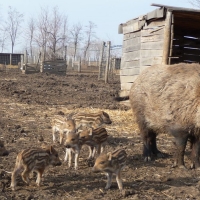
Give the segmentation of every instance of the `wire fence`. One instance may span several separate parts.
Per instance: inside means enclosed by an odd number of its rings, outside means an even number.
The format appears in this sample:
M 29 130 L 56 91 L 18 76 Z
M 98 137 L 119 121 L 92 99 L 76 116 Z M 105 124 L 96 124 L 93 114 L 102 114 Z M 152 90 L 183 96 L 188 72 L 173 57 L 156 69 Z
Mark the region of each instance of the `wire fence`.
M 103 80 L 107 83 L 111 79 L 113 78 L 113 74 L 120 69 L 122 45 L 112 45 L 110 41 L 104 42 L 97 48 L 90 48 L 87 53 L 85 57 L 83 56 L 83 52 L 80 51 L 84 49 L 77 49 L 79 50 L 76 56 L 72 54 L 73 49 L 71 47 L 65 48 L 65 52 L 61 55 L 61 54 L 56 57 L 56 59 L 52 60 L 46 55 L 46 57 L 42 51 L 37 53 L 34 55 L 30 55 L 26 50 L 24 54 L 20 54 L 21 59 L 18 65 L 22 72 L 25 73 L 47 72 L 54 73 L 60 72 L 64 73 L 73 72 L 82 73 L 80 72 L 97 73 L 98 75 L 98 80 Z M 4 70 L 8 69 L 4 65 L 0 66 L 0 70 Z M 69 49 L 71 48 L 71 52 Z

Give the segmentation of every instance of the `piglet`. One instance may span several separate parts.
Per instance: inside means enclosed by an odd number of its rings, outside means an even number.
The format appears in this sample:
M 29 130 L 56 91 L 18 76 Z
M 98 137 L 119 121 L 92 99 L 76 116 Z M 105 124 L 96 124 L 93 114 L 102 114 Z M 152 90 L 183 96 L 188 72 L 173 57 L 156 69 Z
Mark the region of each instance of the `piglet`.
M 66 140 L 65 144 L 66 150 L 66 154 L 64 160 L 66 163 L 68 159 L 68 166 L 71 167 L 72 159 L 72 153 L 75 157 L 75 170 L 79 169 L 78 168 L 78 161 L 80 153 L 81 147 L 82 149 L 82 144 L 79 137 L 79 132 L 77 133 L 73 132 L 69 132 L 67 137 Z
M 10 186 L 12 190 L 15 190 L 16 186 L 16 178 L 19 173 L 23 170 L 22 175 L 21 173 L 22 178 L 25 183 L 29 184 L 29 176 L 30 172 L 35 171 L 37 174 L 36 185 L 40 186 L 42 175 L 46 167 L 50 165 L 56 166 L 60 166 L 62 164 L 59 158 L 57 151 L 51 146 L 43 146 L 43 148 L 32 148 L 26 149 L 22 151 L 17 155 L 15 167 L 12 173 L 11 180 L 11 186 Z
M 112 179 L 113 174 L 116 174 L 116 179 L 119 189 L 122 190 L 123 188 L 121 176 L 121 170 L 125 167 L 127 158 L 127 155 L 124 149 L 117 149 L 116 151 L 110 152 L 106 154 L 100 154 L 99 158 L 98 156 L 97 158 L 94 165 L 92 169 L 92 171 L 96 173 L 99 172 L 106 172 L 107 174 L 107 178 L 108 178 L 106 187 L 105 188 L 105 189 L 109 189 L 111 185 Z

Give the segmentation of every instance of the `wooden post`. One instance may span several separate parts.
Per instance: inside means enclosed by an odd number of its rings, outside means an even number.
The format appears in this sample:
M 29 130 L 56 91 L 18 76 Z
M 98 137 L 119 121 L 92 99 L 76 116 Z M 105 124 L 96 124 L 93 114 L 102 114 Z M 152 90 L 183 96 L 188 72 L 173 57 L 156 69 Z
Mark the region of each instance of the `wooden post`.
M 88 61 L 88 66 L 86 67 L 91 66 L 91 58 L 89 56 Z
M 167 11 L 165 22 L 165 26 L 164 37 L 163 49 L 162 64 L 167 65 L 168 63 L 169 52 L 170 48 L 171 32 L 171 27 L 172 17 L 172 13 L 171 11 Z
M 110 50 L 111 42 L 109 41 L 107 41 L 107 57 L 106 64 L 105 77 L 105 83 L 108 83 L 108 74 L 109 70 L 110 56 Z
M 12 54 L 10 54 L 10 65 L 12 65 Z
M 43 72 L 44 70 L 44 60 L 45 58 L 44 53 L 44 49 L 41 53 L 41 57 L 40 66 L 40 72 Z
M 20 69 L 23 70 L 23 61 L 24 63 L 23 58 L 24 58 L 23 54 L 21 54 L 20 59 Z
M 99 81 L 102 77 L 102 68 L 103 56 L 104 50 L 105 42 L 102 42 L 102 44 L 100 56 L 99 65 L 99 70 L 98 79 Z
M 65 51 L 64 60 L 67 61 L 67 46 L 65 46 Z
M 171 65 L 172 58 L 173 52 L 173 47 L 174 33 L 174 14 L 172 14 L 171 27 L 171 35 L 170 48 L 169 57 L 170 55 L 169 59 L 169 63 L 167 64 Z
M 28 51 L 26 49 L 26 58 L 25 63 L 27 66 L 28 60 Z
M 78 71 L 80 74 L 81 70 L 81 56 L 79 59 L 78 67 Z

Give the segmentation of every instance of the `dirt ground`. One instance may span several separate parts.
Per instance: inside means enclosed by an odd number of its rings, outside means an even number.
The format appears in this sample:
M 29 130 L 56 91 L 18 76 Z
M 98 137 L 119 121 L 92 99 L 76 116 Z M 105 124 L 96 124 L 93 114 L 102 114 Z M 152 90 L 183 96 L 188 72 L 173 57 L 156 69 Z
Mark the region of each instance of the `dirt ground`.
M 83 199 L 87 200 L 102 199 L 108 200 L 129 199 L 157 199 L 161 200 L 168 199 L 200 199 L 200 171 L 189 169 L 190 163 L 190 150 L 187 148 L 185 159 L 187 170 L 184 169 L 172 168 L 174 149 L 171 136 L 161 134 L 158 138 L 158 146 L 160 150 L 167 154 L 165 158 L 154 159 L 152 162 L 145 163 L 141 155 L 142 149 L 142 144 L 137 126 L 134 121 L 131 110 L 115 101 L 114 103 L 113 98 L 117 95 L 120 88 L 119 75 L 114 75 L 107 85 L 102 81 L 98 81 L 97 75 L 93 73 L 88 74 L 82 73 L 70 73 L 66 75 L 58 75 L 45 73 L 29 74 L 24 75 L 18 72 L 0 72 L 0 139 L 4 141 L 6 147 L 10 154 L 5 157 L 0 157 L 0 199 L 16 200 L 44 200 Z M 51 119 L 57 114 L 66 114 L 79 111 L 89 112 L 103 110 L 109 114 L 113 124 L 105 126 L 110 136 L 109 137 L 105 152 L 109 152 L 121 147 L 125 148 L 128 155 L 127 165 L 122 174 L 124 189 L 121 193 L 118 189 L 115 178 L 115 176 L 110 190 L 104 190 L 106 183 L 106 177 L 103 173 L 93 174 L 86 161 L 89 152 L 87 147 L 83 147 L 79 161 L 79 169 L 76 171 L 68 168 L 67 164 L 63 162 L 61 166 L 55 167 L 49 167 L 45 172 L 41 187 L 35 186 L 35 177 L 31 178 L 31 184 L 27 187 L 19 175 L 17 188 L 14 193 L 9 187 L 10 183 L 10 174 L 3 172 L 13 170 L 17 153 L 28 147 L 41 146 L 38 138 L 42 135 L 46 143 L 52 144 L 51 123 Z M 55 148 L 58 150 L 60 158 L 64 160 L 65 148 L 57 143 Z

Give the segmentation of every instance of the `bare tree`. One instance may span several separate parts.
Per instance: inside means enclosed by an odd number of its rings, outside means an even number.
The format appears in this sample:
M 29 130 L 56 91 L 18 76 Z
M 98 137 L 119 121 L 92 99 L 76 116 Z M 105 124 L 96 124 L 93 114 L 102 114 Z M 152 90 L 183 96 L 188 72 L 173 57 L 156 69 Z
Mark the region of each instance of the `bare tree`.
M 3 52 L 6 45 L 7 39 L 8 39 L 8 35 L 5 27 L 3 26 L 1 26 L 0 29 L 0 42 L 1 54 Z
M 96 27 L 96 26 L 93 22 L 89 21 L 89 25 L 86 26 L 85 33 L 85 38 L 84 53 L 84 61 L 86 61 L 86 58 L 88 50 L 93 40 L 93 38 L 97 38 L 96 37 L 94 30 Z
M 94 61 L 98 62 L 99 61 L 102 44 L 102 41 L 98 40 L 95 40 L 91 45 L 91 52 L 92 52 L 91 56 L 92 56 Z
M 21 22 L 22 24 L 23 18 L 23 14 L 19 13 L 16 9 L 14 9 L 11 7 L 9 7 L 8 16 L 8 18 L 6 22 L 6 31 L 8 32 L 11 42 L 12 53 L 13 53 L 14 47 L 16 43 L 16 40 L 19 34 L 20 26 Z
M 38 18 L 37 24 L 36 28 L 37 26 L 37 31 L 35 37 L 35 41 L 40 48 L 42 48 L 43 56 L 44 61 L 46 59 L 47 49 L 48 36 L 49 34 L 48 35 L 49 29 L 49 12 L 48 8 L 41 8 L 41 10 L 40 14 Z
M 34 18 L 30 18 L 28 22 L 26 31 L 25 35 L 25 39 L 26 37 L 27 41 L 29 43 L 28 47 L 29 46 L 30 55 L 33 60 L 33 48 L 34 36 L 36 35 L 34 35 L 36 31 L 36 26 Z
M 75 58 L 77 53 L 77 48 L 82 39 L 82 25 L 80 23 L 73 25 L 73 26 L 70 31 L 70 32 L 72 43 L 74 47 L 74 52 L 73 56 L 75 60 Z
M 53 9 L 52 18 L 50 19 L 48 35 L 48 46 L 50 49 L 52 53 L 51 56 L 52 59 L 55 59 L 58 55 L 55 54 L 60 50 L 63 49 L 63 41 L 66 40 L 66 28 L 67 30 L 66 18 L 63 17 L 59 12 L 58 7 L 54 7 Z M 64 30 L 61 28 L 64 27 Z

